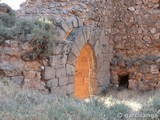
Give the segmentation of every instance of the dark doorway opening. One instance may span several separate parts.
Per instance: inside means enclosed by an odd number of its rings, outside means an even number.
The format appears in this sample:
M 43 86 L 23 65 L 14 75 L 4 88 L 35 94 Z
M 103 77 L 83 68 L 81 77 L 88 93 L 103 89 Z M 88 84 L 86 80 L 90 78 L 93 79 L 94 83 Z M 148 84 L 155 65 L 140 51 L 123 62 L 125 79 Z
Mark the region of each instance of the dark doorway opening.
M 119 83 L 119 89 L 127 89 L 129 85 L 129 74 L 124 74 L 126 75 L 119 75 L 119 79 L 118 77 Z

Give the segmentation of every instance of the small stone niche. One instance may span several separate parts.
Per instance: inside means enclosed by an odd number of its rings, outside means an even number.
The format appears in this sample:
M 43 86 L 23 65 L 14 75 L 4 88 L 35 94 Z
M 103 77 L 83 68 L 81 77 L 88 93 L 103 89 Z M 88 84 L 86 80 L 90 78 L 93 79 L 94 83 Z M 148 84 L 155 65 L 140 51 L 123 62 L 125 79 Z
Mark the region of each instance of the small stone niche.
M 121 74 L 123 75 L 119 75 L 118 78 L 118 87 L 120 90 L 123 89 L 128 89 L 129 83 L 129 74 Z

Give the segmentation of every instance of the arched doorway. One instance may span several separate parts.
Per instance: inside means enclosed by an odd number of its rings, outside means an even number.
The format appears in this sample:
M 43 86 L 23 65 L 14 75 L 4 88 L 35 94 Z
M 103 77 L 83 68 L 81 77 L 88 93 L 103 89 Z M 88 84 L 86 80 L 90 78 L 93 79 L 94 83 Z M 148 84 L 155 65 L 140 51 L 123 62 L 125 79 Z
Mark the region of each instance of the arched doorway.
M 82 49 L 79 56 L 78 56 L 76 65 L 75 80 L 75 92 L 74 94 L 76 98 L 82 99 L 89 98 L 91 94 L 92 95 L 97 94 L 97 90 L 98 86 L 97 87 L 96 72 L 96 67 L 94 53 L 89 44 L 86 44 Z

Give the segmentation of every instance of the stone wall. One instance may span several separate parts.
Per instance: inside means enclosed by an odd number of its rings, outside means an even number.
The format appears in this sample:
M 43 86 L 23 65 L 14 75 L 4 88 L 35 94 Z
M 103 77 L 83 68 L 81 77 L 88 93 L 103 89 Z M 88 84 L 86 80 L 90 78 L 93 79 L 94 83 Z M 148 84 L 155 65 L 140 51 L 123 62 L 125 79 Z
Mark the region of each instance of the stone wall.
M 75 88 L 74 87 L 75 79 L 76 63 L 79 55 L 83 47 L 87 44 L 91 47 L 94 53 L 96 65 L 96 78 L 98 85 L 98 94 L 110 84 L 110 63 L 112 56 L 112 46 L 109 45 L 109 37 L 111 29 L 112 21 L 111 6 L 110 8 L 111 2 L 102 1 L 98 1 L 94 3 L 86 1 L 79 2 L 75 1 L 69 2 L 54 2 L 42 4 L 40 6 L 35 4 L 37 2 L 31 2 L 27 3 L 28 1 L 22 5 L 21 11 L 17 11 L 17 16 L 20 17 L 26 16 L 33 17 L 40 15 L 54 20 L 58 26 L 60 34 L 59 41 L 54 48 L 54 55 L 49 57 L 47 60 L 27 61 L 23 60 L 22 54 L 18 52 L 20 54 L 15 57 L 14 61 L 10 60 L 14 55 L 9 57 L 5 60 L 5 58 L 7 55 L 4 50 L 6 46 L 2 47 L 1 48 L 3 55 L 4 56 L 2 60 L 1 65 L 5 67 L 14 63 L 18 63 L 15 66 L 17 70 L 21 74 L 17 74 L 10 76 L 6 73 L 3 77 L 9 77 L 12 81 L 14 77 L 21 78 L 20 80 L 14 79 L 19 84 L 18 82 L 23 83 L 21 87 L 25 87 L 37 89 L 42 88 L 42 89 L 47 88 L 50 93 L 58 95 L 67 96 L 73 96 Z M 12 46 L 6 47 L 12 51 L 12 49 L 17 49 L 17 51 L 24 51 L 18 48 L 25 47 L 25 45 L 20 47 L 17 43 L 15 47 Z M 8 71 L 3 68 L 2 67 L 2 71 Z M 11 72 L 15 70 L 15 68 L 10 70 Z M 6 61 L 11 62 L 5 64 Z M 103 15 L 100 14 L 103 13 Z
M 160 88 L 160 31 L 159 0 L 119 0 L 121 1 L 113 0 L 78 0 L 50 0 L 46 1 L 38 0 L 28 0 L 23 4 L 21 6 L 21 10 L 17 12 L 17 16 L 21 17 L 25 16 L 34 17 L 40 16 L 49 18 L 54 20 L 58 27 L 60 33 L 59 40 L 54 48 L 54 55 L 49 57 L 47 60 L 30 61 L 26 62 L 19 55 L 15 58 L 11 55 L 6 59 L 8 55 L 4 50 L 9 48 L 12 52 L 13 47 L 6 46 L 1 48 L 3 58 L 1 63 L 2 67 L 1 74 L 5 74 L 3 69 L 8 69 L 6 61 L 11 61 L 11 57 L 15 62 L 22 63 L 23 68 L 19 64 L 21 74 L 16 74 L 17 77 L 22 78 L 26 84 L 32 86 L 34 82 L 38 79 L 39 84 L 44 83 L 41 88 L 45 86 L 52 94 L 74 96 L 74 88 L 76 65 L 77 60 L 80 53 L 84 46 L 87 44 L 93 49 L 95 55 L 96 67 L 96 77 L 98 84 L 98 93 L 110 85 L 110 81 L 116 87 L 119 83 L 120 76 L 125 75 L 129 75 L 129 88 L 137 90 L 138 89 L 143 90 Z M 9 79 L 13 79 L 14 75 L 10 77 L 7 72 L 4 76 L 9 76 Z M 30 77 L 33 76 L 38 78 L 27 78 L 26 76 Z M 32 80 L 31 84 L 26 81 Z M 11 67 L 13 71 L 16 68 Z M 37 69 L 38 65 L 41 69 Z M 31 67 L 35 65 L 35 67 Z
M 113 40 L 114 52 L 114 58 L 113 58 L 111 63 L 112 77 L 112 81 L 113 85 L 118 84 L 118 76 L 122 74 L 129 74 L 129 88 L 134 89 L 139 89 L 143 90 L 150 89 L 155 89 L 160 87 L 160 68 L 159 64 L 160 64 L 159 60 L 160 56 L 160 17 L 159 0 L 123 0 L 119 1 L 113 0 L 114 7 L 113 11 L 114 23 L 112 27 Z
M 52 71 L 54 72 L 54 76 L 50 76 L 50 78 L 46 78 L 44 79 L 48 79 L 47 86 L 51 88 L 51 93 L 55 94 L 59 93 L 60 94 L 72 96 L 74 92 L 75 68 L 78 57 L 82 49 L 85 44 L 89 44 L 93 50 L 95 54 L 96 64 L 97 70 L 96 68 L 97 73 L 98 89 L 98 93 L 99 93 L 108 86 L 109 86 L 110 82 L 110 68 L 109 64 L 112 56 L 112 48 L 109 44 L 109 38 L 105 32 L 104 25 L 111 29 L 109 23 L 111 18 L 105 19 L 104 17 L 109 16 L 110 16 L 110 11 L 106 12 L 104 10 L 105 5 L 101 5 L 105 3 L 97 2 L 97 4 L 86 4 L 79 2 L 73 2 L 71 3 L 67 3 L 71 8 L 65 7 L 63 7 L 63 11 L 65 14 L 60 20 L 64 22 L 63 23 L 59 23 L 61 29 L 61 33 L 62 39 L 63 40 L 62 44 L 57 45 L 57 50 L 56 48 L 57 53 L 54 53 L 57 55 L 51 56 L 51 57 L 49 61 L 50 65 L 46 67 L 44 75 L 48 76 L 52 74 L 46 71 Z M 98 15 L 103 11 L 106 16 L 104 16 L 101 20 L 100 17 L 102 17 Z M 57 3 L 62 5 L 62 6 L 66 6 L 66 3 L 59 3 Z M 103 20 L 107 20 L 108 24 L 103 23 Z M 75 4 L 73 9 L 72 7 L 74 3 Z M 75 9 L 79 9 L 77 10 L 75 12 Z M 99 6 L 94 6 L 94 5 L 98 5 Z M 56 21 L 60 22 L 59 20 Z M 99 11 L 96 10 L 99 9 Z M 59 47 L 62 46 L 64 47 Z
M 45 84 L 41 81 L 41 72 L 43 69 L 43 67 L 45 64 L 44 60 L 38 61 L 27 61 L 23 59 L 22 58 L 23 53 L 31 48 L 31 46 L 27 43 L 24 44 L 20 46 L 16 40 L 6 40 L 4 44 L 0 46 L 0 79 L 3 80 L 10 80 L 14 83 L 24 88 L 26 88 L 35 89 L 43 92 L 47 92 L 45 88 Z

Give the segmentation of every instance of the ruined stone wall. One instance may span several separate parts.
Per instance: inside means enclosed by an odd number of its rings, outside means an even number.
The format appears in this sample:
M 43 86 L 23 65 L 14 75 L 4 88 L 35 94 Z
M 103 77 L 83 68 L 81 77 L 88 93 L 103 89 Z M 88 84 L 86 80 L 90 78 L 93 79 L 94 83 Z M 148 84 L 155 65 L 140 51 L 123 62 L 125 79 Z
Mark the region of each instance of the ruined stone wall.
M 113 0 L 114 7 L 113 11 L 114 23 L 112 27 L 113 42 L 114 50 L 114 57 L 111 63 L 112 77 L 112 83 L 114 84 L 118 84 L 118 76 L 124 74 L 129 74 L 129 88 L 134 89 L 139 89 L 143 90 L 150 89 L 155 89 L 160 87 L 160 31 L 160 17 L 159 0 L 121 0 L 119 1 Z
M 2 65 L 1 69 L 1 74 L 4 74 L 5 68 L 7 71 L 9 63 L 4 62 L 15 60 L 14 63 L 23 63 L 18 66 L 22 74 L 18 74 L 10 76 L 6 72 L 5 75 L 11 79 L 16 76 L 23 79 L 25 84 L 29 79 L 34 80 L 38 79 L 39 83 L 44 83 L 42 88 L 46 87 L 52 94 L 73 96 L 75 88 L 76 63 L 81 51 L 86 44 L 90 46 L 94 53 L 96 64 L 96 74 L 95 76 L 98 83 L 98 93 L 110 85 L 110 81 L 114 85 L 118 85 L 122 75 L 129 75 L 129 88 L 137 90 L 138 89 L 143 90 L 160 88 L 160 17 L 159 0 L 107 0 L 109 1 L 103 0 L 62 0 L 47 1 L 37 0 L 28 0 L 23 4 L 21 6 L 21 10 L 17 12 L 17 16 L 20 17 L 26 16 L 31 17 L 39 16 L 48 18 L 54 20 L 60 33 L 59 40 L 54 48 L 54 55 L 49 57 L 47 60 L 29 61 L 22 60 L 21 55 L 8 55 L 4 49 L 18 49 L 18 43 L 15 48 L 11 46 L 5 46 L 1 47 Z M 36 79 L 30 78 L 28 79 L 27 76 L 36 76 Z M 33 83 L 29 83 L 28 85 L 33 85 Z M 16 68 L 12 68 L 11 72 Z M 38 65 L 39 67 L 35 69 Z M 35 67 L 31 67 L 35 65 Z
M 26 59 L 23 57 L 24 53 L 31 50 L 32 48 L 32 47 L 28 42 L 24 43 L 17 39 L 13 39 L 5 37 L 3 37 L 2 29 L 1 29 L 0 46 L 0 80 L 7 80 L 11 81 L 21 87 L 26 88 L 30 88 L 45 92 L 47 92 L 46 88 L 45 90 L 45 85 L 41 80 L 41 72 L 43 69 L 45 64 L 46 64 L 45 60 L 34 60 L 30 61 Z M 14 17 L 8 16 L 14 14 L 12 10 L 8 5 L 4 4 L 0 4 L 0 14 L 2 19 L 6 18 L 6 23 L 10 18 L 14 19 Z M 4 34 L 6 32 L 5 30 Z
M 45 64 L 46 64 L 45 60 L 37 61 L 26 61 L 26 59 L 22 59 L 22 55 L 23 55 L 25 51 L 27 51 L 31 49 L 31 46 L 27 43 L 24 44 L 20 46 L 16 40 L 6 40 L 4 44 L 2 45 L 0 45 L 0 80 L 9 80 L 21 87 L 26 88 L 28 88 L 38 90 L 43 92 L 47 92 L 46 88 L 45 90 L 45 85 L 41 80 L 41 72 L 43 69 Z
M 22 87 L 28 86 L 28 88 L 33 86 L 33 88 L 37 89 L 37 86 L 48 89 L 52 94 L 61 95 L 65 96 L 66 95 L 70 96 L 74 96 L 75 84 L 76 67 L 77 61 L 81 51 L 86 44 L 90 46 L 93 51 L 95 64 L 95 73 L 92 78 L 96 79 L 98 87 L 97 85 L 98 94 L 107 87 L 110 83 L 110 63 L 112 56 L 112 46 L 110 46 L 110 41 L 112 21 L 112 2 L 103 0 L 93 2 L 89 0 L 87 1 L 74 1 L 68 2 L 55 1 L 51 2 L 46 2 L 42 4 L 36 4 L 37 2 L 32 1 L 28 1 L 22 5 L 21 10 L 17 12 L 17 16 L 21 17 L 25 16 L 32 17 L 38 16 L 47 17 L 54 20 L 58 26 L 60 34 L 59 41 L 54 48 L 54 55 L 49 57 L 47 60 L 41 60 L 33 61 L 29 60 L 25 61 L 22 56 L 21 49 L 17 42 L 15 47 L 13 47 L 12 42 L 10 46 L 5 46 L 1 47 L 2 54 L 3 58 L 1 62 L 2 67 L 1 68 L 2 74 L 7 70 L 6 66 L 10 65 L 9 71 L 12 72 L 17 70 L 21 74 L 14 74 L 10 77 L 7 72 L 2 76 L 10 79 L 13 81 L 14 77 L 17 83 L 23 83 Z M 7 56 L 7 54 L 4 50 L 8 48 L 10 52 L 14 49 L 16 49 L 18 55 L 12 55 Z M 14 56 L 14 61 L 12 61 L 13 56 Z M 25 44 L 22 48 L 25 48 Z M 15 68 L 13 66 L 14 64 Z
M 53 94 L 59 94 L 72 96 L 74 93 L 74 89 L 76 65 L 77 60 L 80 53 L 82 49 L 85 44 L 89 44 L 93 50 L 95 55 L 96 67 L 96 79 L 98 82 L 98 93 L 99 93 L 108 86 L 109 86 L 110 82 L 110 68 L 109 64 L 112 56 L 112 48 L 109 44 L 109 38 L 107 35 L 106 29 L 103 27 L 105 26 L 111 29 L 110 27 L 111 17 L 110 11 L 106 11 L 108 10 L 106 9 L 112 9 L 107 6 L 104 5 L 108 3 L 98 1 L 97 3 L 91 4 L 87 3 L 89 4 L 78 3 L 78 5 L 82 7 L 82 8 L 81 12 L 73 10 L 75 9 L 77 4 L 73 6 L 75 7 L 71 9 L 70 8 L 69 13 L 71 15 L 64 14 L 66 15 L 60 18 L 64 22 L 59 24 L 62 28 L 60 33 L 63 39 L 64 37 L 65 39 L 62 44 L 57 45 L 58 53 L 55 54 L 57 55 L 51 56 L 51 57 L 49 66 L 45 68 L 44 75 L 50 75 L 52 74 L 48 71 L 53 71 L 55 76 L 50 76 L 50 78 L 44 78 L 48 80 L 47 84 Z M 64 8 L 68 8 L 69 7 L 64 7 L 63 6 L 63 11 L 65 11 L 65 9 Z M 69 31 L 69 35 L 66 38 L 66 33 L 67 35 Z M 107 23 L 108 21 L 108 24 L 102 23 L 105 21 Z M 70 10 L 71 10 L 73 14 L 71 14 Z M 101 12 L 103 12 L 103 15 L 101 15 Z M 70 30 L 71 30 L 73 31 L 71 33 Z M 106 16 L 108 17 L 106 20 Z M 65 4 L 61 3 L 62 5 Z M 72 4 L 74 3 L 73 1 Z M 62 46 L 64 47 L 59 47 Z
M 97 22 L 97 25 L 95 27 L 95 31 L 92 35 L 94 40 L 95 38 L 96 42 L 97 40 L 98 46 L 95 46 L 96 55 L 97 59 L 97 68 L 99 71 L 98 77 L 99 81 L 103 81 L 100 84 L 101 87 L 102 85 L 102 90 L 110 86 L 110 63 L 112 56 L 113 58 L 113 53 L 112 48 L 113 46 L 111 45 L 112 41 L 112 37 L 111 30 L 113 24 L 113 20 L 112 11 L 113 5 L 112 1 L 100 0 L 96 0 L 98 1 L 93 2 L 92 7 L 91 7 L 93 11 L 91 15 L 96 22 Z

